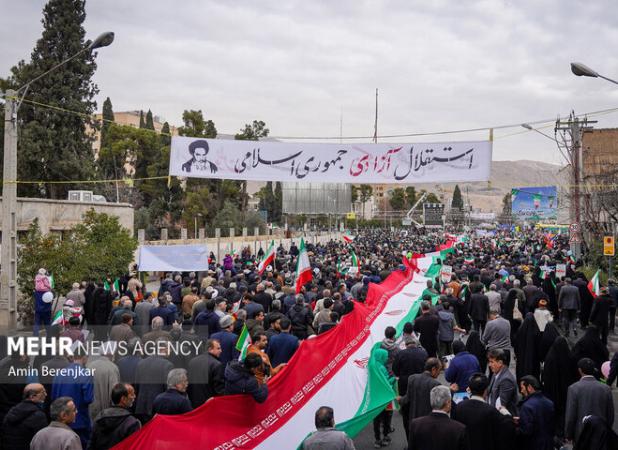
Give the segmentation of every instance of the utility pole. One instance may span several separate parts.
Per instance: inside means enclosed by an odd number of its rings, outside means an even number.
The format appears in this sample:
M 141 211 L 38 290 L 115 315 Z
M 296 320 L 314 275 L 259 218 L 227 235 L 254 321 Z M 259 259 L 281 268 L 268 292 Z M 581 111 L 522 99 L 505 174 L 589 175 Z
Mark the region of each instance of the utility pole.
M 377 143 L 378 131 L 377 132 L 378 120 L 378 90 L 376 87 L 375 109 L 375 113 L 374 132 L 374 138 L 373 136 L 374 143 Z
M 581 142 L 583 132 L 592 128 L 587 125 L 597 121 L 588 121 L 587 117 L 582 120 L 575 116 L 576 115 L 572 111 L 567 121 L 556 120 L 555 133 L 560 132 L 562 139 L 562 143 L 558 142 L 559 148 L 563 147 L 570 163 L 571 167 L 570 212 L 570 218 L 571 224 L 578 224 L 579 232 L 574 232 L 574 237 L 570 245 L 570 249 L 577 260 L 581 257 L 582 249 L 581 245 L 583 237 L 582 218 L 583 207 L 582 184 L 584 183 L 583 164 L 583 154 Z
M 2 233 L 0 287 L 0 327 L 8 329 L 13 328 L 15 324 L 17 305 L 16 285 L 17 273 L 17 223 L 16 219 L 17 201 L 17 113 L 16 94 L 15 90 L 7 90 L 5 94 L 5 119 L 4 142 L 2 204 Z

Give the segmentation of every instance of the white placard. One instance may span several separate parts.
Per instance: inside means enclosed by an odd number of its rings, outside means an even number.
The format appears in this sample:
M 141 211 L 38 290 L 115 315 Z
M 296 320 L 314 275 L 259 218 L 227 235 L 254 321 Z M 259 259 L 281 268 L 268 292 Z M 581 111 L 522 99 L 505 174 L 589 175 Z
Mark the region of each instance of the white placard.
M 448 283 L 451 281 L 452 271 L 452 266 L 448 265 L 443 265 L 441 266 L 440 275 L 440 279 L 442 283 Z
M 167 246 L 140 246 L 139 251 L 139 255 L 138 270 L 142 272 L 151 271 L 164 271 L 168 272 L 183 271 L 203 271 L 208 270 L 208 251 L 206 245 L 171 245 Z
M 265 181 L 301 181 L 382 184 L 434 183 L 485 181 L 489 180 L 492 155 L 492 141 L 398 144 L 337 144 L 249 141 L 202 139 L 173 136 L 170 157 L 170 176 Z
M 566 277 L 566 264 L 556 264 L 556 269 L 555 274 L 557 279 L 560 280 L 562 276 L 563 277 Z

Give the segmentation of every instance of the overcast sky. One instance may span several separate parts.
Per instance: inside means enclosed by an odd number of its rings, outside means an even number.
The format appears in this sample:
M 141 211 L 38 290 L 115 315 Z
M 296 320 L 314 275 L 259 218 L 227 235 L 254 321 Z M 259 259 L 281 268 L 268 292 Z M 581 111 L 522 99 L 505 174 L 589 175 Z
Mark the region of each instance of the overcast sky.
M 180 124 L 183 109 L 202 109 L 221 133 L 233 133 L 254 119 L 264 120 L 274 136 L 339 136 L 341 116 L 344 136 L 373 135 L 375 88 L 379 89 L 379 134 L 401 134 L 465 129 L 535 121 L 565 116 L 572 110 L 582 113 L 618 107 L 618 86 L 601 79 L 575 77 L 569 70 L 570 61 L 581 61 L 610 78 L 618 79 L 618 8 L 614 0 L 588 2 L 567 0 L 543 1 L 408 1 L 231 1 L 89 0 L 85 27 L 90 38 L 108 30 L 116 32 L 115 43 L 99 52 L 95 81 L 100 88 L 99 105 L 109 95 L 115 111 L 149 109 L 174 124 Z M 18 59 L 27 59 L 41 33 L 42 0 L 0 0 L 0 76 L 5 76 Z M 509 136 L 523 128 L 495 131 L 494 160 L 531 159 L 556 163 L 561 160 L 553 142 L 533 132 Z M 415 142 L 486 139 L 487 132 L 389 140 L 401 142 Z M 618 112 L 598 117 L 598 127 L 618 127 Z M 553 135 L 553 123 L 545 131 Z

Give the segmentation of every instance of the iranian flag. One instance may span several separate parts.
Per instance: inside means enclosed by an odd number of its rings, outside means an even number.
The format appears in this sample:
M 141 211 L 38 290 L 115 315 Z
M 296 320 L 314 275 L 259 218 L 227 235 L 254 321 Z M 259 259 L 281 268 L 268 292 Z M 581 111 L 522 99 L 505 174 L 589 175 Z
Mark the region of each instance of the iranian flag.
M 296 280 L 295 284 L 296 288 L 295 293 L 300 293 L 302 287 L 307 283 L 312 280 L 312 274 L 311 267 L 309 259 L 303 238 L 301 238 L 296 270 Z
M 342 237 L 345 242 L 347 243 L 351 243 L 355 240 L 355 236 L 348 232 L 345 232 Z
M 272 240 L 264 256 L 264 259 L 261 260 L 258 266 L 258 271 L 261 276 L 268 265 L 273 265 L 275 260 L 275 247 L 274 240 Z
M 244 324 L 240 335 L 238 339 L 236 344 L 236 348 L 240 353 L 239 357 L 239 361 L 244 361 L 249 345 L 251 345 L 251 339 L 246 324 Z
M 464 260 L 464 264 L 473 264 L 475 262 L 475 258 L 473 257 L 466 257 Z
M 357 256 L 353 250 L 351 250 L 351 266 L 353 267 L 357 267 L 360 271 L 360 262 Z
M 64 319 L 63 312 L 62 310 L 58 310 L 54 315 L 52 319 L 51 325 L 64 325 Z
M 356 304 L 354 310 L 344 316 L 339 324 L 331 331 L 303 341 L 285 369 L 268 381 L 269 396 L 264 403 L 258 404 L 249 395 L 232 395 L 215 397 L 197 409 L 181 416 L 157 415 L 144 427 L 116 446 L 113 450 L 184 450 L 188 448 L 229 449 L 298 449 L 306 437 L 315 430 L 314 423 L 315 410 L 326 404 L 335 410 L 336 428 L 355 438 L 396 396 L 394 386 L 388 382 L 375 357 L 375 350 L 380 346 L 385 327 L 393 326 L 400 335 L 405 323 L 414 320 L 418 313 L 427 278 L 412 271 L 394 271 L 384 282 L 371 286 L 365 303 Z M 440 254 L 434 253 L 418 259 L 419 268 L 425 271 Z
M 600 285 L 599 278 L 600 270 L 597 270 L 597 271 L 588 284 L 588 289 L 592 295 L 592 296 L 596 298 L 600 293 Z
M 106 279 L 104 282 L 104 289 L 108 291 L 112 290 L 116 292 L 120 293 L 120 283 L 118 278 L 112 283 L 114 284 L 110 286 L 109 282 Z
M 52 273 L 48 277 L 49 282 L 52 289 L 55 289 L 55 279 Z

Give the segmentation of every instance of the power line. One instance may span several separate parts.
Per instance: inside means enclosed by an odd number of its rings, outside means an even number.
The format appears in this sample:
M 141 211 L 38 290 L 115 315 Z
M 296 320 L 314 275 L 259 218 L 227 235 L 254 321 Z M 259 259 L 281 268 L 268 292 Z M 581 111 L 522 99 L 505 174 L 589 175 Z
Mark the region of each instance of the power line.
M 450 130 L 427 132 L 414 132 L 397 134 L 381 135 L 377 135 L 377 138 L 384 139 L 443 135 L 458 134 L 495 130 L 514 128 L 520 128 L 523 122 L 532 125 L 555 124 L 555 118 L 532 121 L 521 121 L 517 123 L 473 128 Z M 355 140 L 359 139 L 372 140 L 376 137 L 376 133 L 372 136 L 269 136 L 269 138 L 287 140 Z M 96 115 L 84 113 L 24 98 L 23 102 L 33 105 L 82 116 L 98 121 L 112 123 L 123 126 L 115 121 L 96 117 Z M 583 113 L 573 116 L 574 118 L 598 115 L 610 114 L 618 111 L 618 107 Z M 497 137 L 497 139 L 500 139 L 530 132 L 532 130 L 524 130 Z M 161 133 L 154 130 L 148 130 L 162 135 L 173 136 L 168 133 Z

